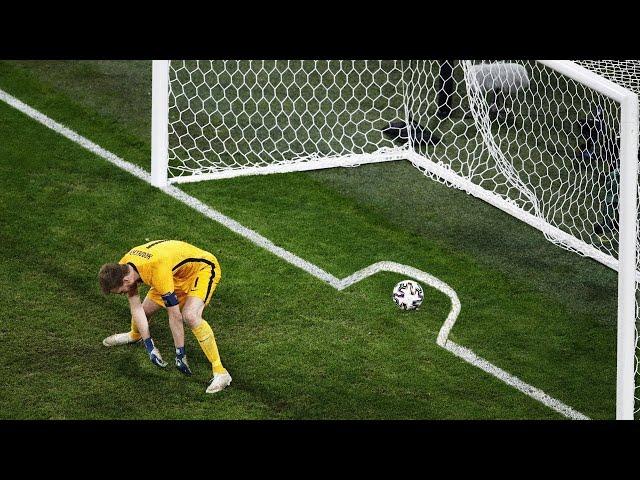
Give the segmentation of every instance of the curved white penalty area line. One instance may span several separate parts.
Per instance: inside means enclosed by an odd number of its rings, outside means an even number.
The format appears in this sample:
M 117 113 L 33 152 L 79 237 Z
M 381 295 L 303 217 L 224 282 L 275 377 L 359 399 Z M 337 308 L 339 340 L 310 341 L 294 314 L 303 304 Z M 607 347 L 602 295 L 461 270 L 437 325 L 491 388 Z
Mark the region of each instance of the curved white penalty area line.
M 378 262 L 360 270 L 343 279 L 339 279 L 313 264 L 276 245 L 268 239 L 208 206 L 175 187 L 171 185 L 160 189 L 165 193 L 203 214 L 208 218 L 221 224 L 255 244 L 269 251 L 287 262 L 296 266 L 341 291 L 362 280 L 380 272 L 398 273 L 415 279 L 436 289 L 449 297 L 451 301 L 451 309 L 437 337 L 437 344 L 467 362 L 477 367 L 568 418 L 588 421 L 588 417 L 514 376 L 476 355 L 476 353 L 447 339 L 461 310 L 461 305 L 456 293 L 450 286 L 433 276 L 416 268 L 389 261 Z M 125 171 L 150 184 L 151 175 L 143 169 L 124 160 L 50 118 L 0 89 L 0 99 L 6 103 L 47 127 L 81 146 Z

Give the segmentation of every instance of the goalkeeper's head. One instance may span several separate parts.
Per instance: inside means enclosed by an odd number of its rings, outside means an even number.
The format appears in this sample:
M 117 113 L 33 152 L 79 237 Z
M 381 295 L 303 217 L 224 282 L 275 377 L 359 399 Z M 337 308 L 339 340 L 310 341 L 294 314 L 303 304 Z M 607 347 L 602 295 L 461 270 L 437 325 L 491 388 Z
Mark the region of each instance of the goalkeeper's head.
M 136 281 L 135 271 L 128 264 L 108 263 L 101 267 L 99 274 L 99 281 L 101 289 L 104 294 L 115 293 L 119 294 L 128 292 L 134 285 Z

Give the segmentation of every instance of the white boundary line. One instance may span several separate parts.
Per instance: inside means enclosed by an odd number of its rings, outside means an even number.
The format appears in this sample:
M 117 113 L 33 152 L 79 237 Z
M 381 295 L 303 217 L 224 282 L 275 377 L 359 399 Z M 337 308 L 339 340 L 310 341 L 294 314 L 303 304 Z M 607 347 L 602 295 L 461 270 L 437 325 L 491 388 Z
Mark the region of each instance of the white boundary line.
M 438 290 L 448 296 L 451 301 L 451 309 L 437 337 L 437 344 L 469 363 L 477 367 L 568 418 L 578 420 L 588 420 L 588 417 L 505 371 L 495 366 L 468 349 L 448 340 L 449 333 L 453 327 L 461 309 L 461 304 L 455 291 L 445 283 L 430 274 L 410 266 L 386 261 L 373 264 L 343 279 L 339 279 L 313 264 L 276 245 L 268 239 L 208 206 L 173 186 L 168 186 L 160 189 L 165 193 L 200 212 L 207 217 L 221 224 L 255 244 L 269 251 L 289 263 L 298 267 L 340 291 L 370 276 L 382 271 L 398 273 L 414 278 Z M 151 185 L 151 175 L 141 168 L 124 160 L 48 117 L 0 89 L 0 99 L 35 120 L 111 163 Z

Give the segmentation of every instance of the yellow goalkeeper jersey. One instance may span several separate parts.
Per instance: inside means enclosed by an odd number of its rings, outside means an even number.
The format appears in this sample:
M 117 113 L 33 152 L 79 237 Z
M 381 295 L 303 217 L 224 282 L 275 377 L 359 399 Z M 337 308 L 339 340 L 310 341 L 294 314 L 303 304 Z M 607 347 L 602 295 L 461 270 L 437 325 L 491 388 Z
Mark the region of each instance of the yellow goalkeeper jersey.
M 164 298 L 174 293 L 176 286 L 189 285 L 189 280 L 196 277 L 203 267 L 207 266 L 211 268 L 211 277 L 219 278 L 220 268 L 216 257 L 210 253 L 185 242 L 174 240 L 156 240 L 133 248 L 119 260 L 119 264 L 128 264 L 134 268 L 144 283 L 152 287 L 158 294 Z

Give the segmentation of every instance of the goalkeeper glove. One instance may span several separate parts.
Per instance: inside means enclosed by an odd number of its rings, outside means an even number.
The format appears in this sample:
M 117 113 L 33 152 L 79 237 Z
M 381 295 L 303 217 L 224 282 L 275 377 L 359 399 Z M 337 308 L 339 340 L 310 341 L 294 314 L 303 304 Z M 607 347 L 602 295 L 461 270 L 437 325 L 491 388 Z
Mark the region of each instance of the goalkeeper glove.
M 188 376 L 192 375 L 189 365 L 188 365 L 184 347 L 176 348 L 175 366 L 180 372 Z
M 144 340 L 144 344 L 147 351 L 150 359 L 153 364 L 159 367 L 163 368 L 167 366 L 167 363 L 163 361 L 159 351 L 155 346 L 151 337 L 147 338 L 149 339 Z

